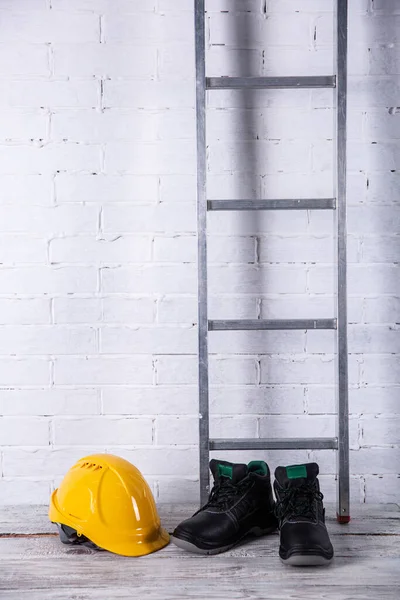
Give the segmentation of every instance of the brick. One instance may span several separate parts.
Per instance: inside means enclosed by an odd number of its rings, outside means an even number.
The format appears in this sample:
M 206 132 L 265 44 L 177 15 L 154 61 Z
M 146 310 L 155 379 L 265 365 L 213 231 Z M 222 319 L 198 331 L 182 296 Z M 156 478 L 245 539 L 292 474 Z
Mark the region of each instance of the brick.
M 44 111 L 33 111 L 7 110 L 1 112 L 0 119 L 1 141 L 20 140 L 43 140 L 46 136 L 46 132 L 48 117 Z
M 384 383 L 382 386 L 375 386 L 361 387 L 351 390 L 350 395 L 350 405 L 352 411 L 365 414 L 400 414 L 400 409 L 398 405 L 399 389 L 396 385 L 389 386 Z
M 18 205 L 22 204 L 49 205 L 52 201 L 52 182 L 50 176 L 40 175 L 27 175 L 19 173 L 12 175 L 0 175 L 1 188 L 0 197 L 0 205 L 7 204 Z
M 57 10 L 74 11 L 85 11 L 96 12 L 101 14 L 104 12 L 130 13 L 135 14 L 138 12 L 145 11 L 153 12 L 156 8 L 156 0 L 146 0 L 146 2 L 142 2 L 141 0 L 52 0 L 52 7 Z
M 12 293 L 30 294 L 92 292 L 96 291 L 97 283 L 97 273 L 92 267 L 58 267 L 36 266 L 34 267 L 0 268 L 0 289 L 3 294 Z
M 105 14 L 104 25 L 105 39 L 106 43 L 119 43 L 135 41 L 135 43 L 140 42 L 150 43 L 167 44 L 173 39 L 174 42 L 189 41 L 192 39 L 193 17 L 189 12 L 180 12 L 176 14 L 169 12 L 165 14 L 147 13 L 139 13 L 132 15 L 121 15 L 115 10 L 112 14 Z
M 371 416 L 361 418 L 362 436 L 362 446 L 386 446 L 399 445 L 400 443 L 399 426 L 400 416 L 391 416 L 381 415 L 373 417 Z
M 119 324 L 135 323 L 139 324 L 153 323 L 155 316 L 155 300 L 150 297 L 133 297 L 125 298 L 111 297 L 103 299 L 103 319 L 105 323 L 121 323 Z
M 400 284 L 397 276 L 399 267 L 390 265 L 380 264 L 378 265 L 355 265 L 350 267 L 349 290 L 349 294 L 374 294 L 378 293 L 383 294 L 399 294 Z
M 242 12 L 246 13 L 250 11 L 256 13 L 260 12 L 260 5 L 258 0 L 206 0 L 205 5 L 206 11 L 209 13 L 216 12 L 218 13 L 227 11 L 234 13 Z M 161 7 L 170 8 L 177 2 L 174 0 L 159 0 Z M 181 3 L 183 9 L 186 3 L 186 11 L 188 7 L 187 3 L 183 0 Z
M 279 353 L 283 352 L 300 353 L 304 350 L 305 344 L 305 333 L 297 331 L 296 332 L 280 331 L 223 331 L 210 334 L 209 343 L 209 351 L 217 354 L 232 353 L 243 354 L 252 353 L 256 354 L 265 352 L 267 347 L 269 353 Z
M 53 308 L 54 322 L 57 324 L 75 324 L 96 323 L 102 320 L 102 308 L 100 299 L 92 298 L 60 298 L 62 297 L 53 299 Z
M 386 75 L 378 78 L 370 76 L 353 77 L 349 80 L 348 91 L 348 101 L 349 107 L 356 106 L 364 108 L 377 107 L 385 107 L 396 106 L 399 95 L 399 90 L 400 84 L 397 79 Z
M 189 204 L 183 205 L 172 203 L 162 203 L 154 205 L 136 205 L 132 206 L 116 205 L 105 206 L 103 210 L 103 228 L 106 233 L 120 233 L 124 232 L 135 233 L 144 233 L 176 231 L 194 232 L 196 228 L 196 210 L 194 205 Z
M 96 78 L 119 78 L 150 79 L 155 77 L 157 65 L 157 56 L 156 49 L 148 46 L 139 46 L 135 44 L 102 44 L 96 43 L 86 44 L 54 44 L 54 73 L 57 78 L 71 77 Z M 130 42 L 134 41 L 133 37 Z
M 297 173 L 292 173 L 289 178 L 285 173 L 270 174 L 268 177 L 263 178 L 261 188 L 263 198 L 302 198 L 325 197 L 333 197 L 332 178 L 332 174 L 327 172 L 313 173 L 312 178 L 308 175 Z
M 194 143 L 195 135 L 195 113 L 192 108 L 178 110 L 174 109 L 161 111 L 156 114 L 157 120 L 158 137 L 162 140 L 189 139 Z
M 36 298 L 0 298 L 0 325 L 10 325 L 14 324 L 25 325 L 46 324 L 50 322 L 50 304 L 49 300 Z
M 305 13 L 311 12 L 312 13 L 316 12 L 319 13 L 325 12 L 332 13 L 334 5 L 334 0 L 303 0 L 302 9 Z M 297 12 L 298 6 L 291 0 L 269 0 L 268 5 L 268 14 L 281 14 Z M 247 5 L 246 1 L 242 4 Z M 226 4 L 228 0 L 224 0 Z
M 371 203 L 383 204 L 388 205 L 396 203 L 397 193 L 400 180 L 400 172 L 374 172 L 368 175 L 368 190 L 367 194 L 368 202 Z
M 120 445 L 129 444 L 151 444 L 152 440 L 152 423 L 151 419 L 139 419 L 135 418 L 102 416 L 96 417 L 92 416 L 88 418 L 54 418 L 54 438 L 56 444 L 81 445 L 83 439 L 87 445 L 105 445 L 115 443 L 116 439 Z
M 0 437 L 4 446 L 45 446 L 49 444 L 49 424 L 47 419 L 32 417 L 7 417 L 3 416 L 0 420 Z
M 187 353 L 195 353 L 197 346 L 197 333 L 194 327 L 170 327 L 164 328 L 158 327 L 113 327 L 109 326 L 101 329 L 100 334 L 100 346 L 101 352 L 108 354 L 165 354 L 169 355 Z
M 116 387 L 108 387 L 103 389 L 102 394 L 102 409 L 104 414 L 119 415 L 164 415 L 168 414 L 183 415 L 197 415 L 198 411 L 198 391 L 196 386 L 189 387 L 171 386 L 158 386 L 126 388 Z
M 258 415 L 262 416 L 266 414 L 302 414 L 304 411 L 304 403 L 305 389 L 301 386 L 296 387 L 276 386 L 244 386 L 242 387 L 215 387 L 211 389 L 210 400 L 210 405 L 212 414 L 217 415 Z
M 150 293 L 164 294 L 165 293 L 194 293 L 196 282 L 196 274 L 194 265 L 179 265 L 175 266 L 167 265 L 163 266 L 153 265 L 147 265 L 149 266 L 104 268 L 102 270 L 102 291 L 108 293 L 133 293 L 137 294 Z M 0 285 L 1 283 L 1 270 L 0 272 Z
M 97 229 L 98 212 L 95 206 L 66 206 L 46 207 L 27 207 L 22 210 L 16 206 L 0 206 L 0 231 L 23 233 L 29 234 L 33 230 L 36 234 L 49 235 L 58 235 L 78 232 L 81 233 L 95 233 Z M 22 236 L 14 236 L 15 240 L 21 239 Z
M 243 172 L 254 172 L 255 166 L 255 160 L 259 161 L 262 166 L 264 174 L 273 173 L 280 170 L 287 173 L 307 171 L 310 167 L 311 161 L 311 149 L 308 143 L 300 141 L 275 142 L 269 141 L 259 141 L 255 143 L 247 143 L 225 144 L 216 143 L 209 150 L 209 161 L 211 170 L 216 172 L 233 170 Z
M 33 174 L 50 173 L 59 170 L 84 171 L 94 171 L 100 168 L 100 149 L 95 146 L 72 144 L 63 144 L 40 146 L 4 146 L 0 147 L 0 161 L 1 165 L 0 169 L 1 173 L 10 174 L 14 174 L 19 173 L 23 164 L 27 174 Z
M 336 519 L 336 510 L 335 510 L 337 499 L 337 483 L 335 474 L 325 475 L 320 473 L 318 479 L 320 483 L 320 488 L 324 495 L 324 504 L 326 508 L 326 514 L 328 519 Z M 359 476 L 352 476 L 350 479 L 350 500 L 351 506 L 364 502 L 364 490 L 363 479 Z
M 400 208 L 394 206 L 389 208 L 376 206 L 366 206 L 362 207 L 351 207 L 348 212 L 349 228 L 352 233 L 377 235 L 378 233 L 386 235 L 398 233 L 400 225 Z
M 55 177 L 56 195 L 58 202 L 94 202 L 98 203 L 121 202 L 140 202 L 144 203 L 157 201 L 158 195 L 158 184 L 156 176 L 128 175 L 80 174 L 60 173 Z
M 362 370 L 362 383 L 375 385 L 376 384 L 380 385 L 384 384 L 388 385 L 393 384 L 397 384 L 400 371 L 400 357 L 397 355 L 387 355 L 366 355 L 363 357 L 361 366 Z
M 99 412 L 99 404 L 97 391 L 93 389 L 74 389 L 70 390 L 50 388 L 52 389 L 39 389 L 23 390 L 19 389 L 5 390 L 0 390 L 0 414 L 4 416 L 27 416 L 72 415 L 83 414 L 92 415 Z
M 231 295 L 227 296 L 213 295 L 209 295 L 209 317 L 215 319 L 229 319 L 252 318 L 258 318 L 259 314 L 259 298 L 255 295 L 251 296 L 247 294 L 236 296 Z
M 396 385 L 388 386 L 362 386 L 358 385 L 355 387 L 350 386 L 349 393 L 349 406 L 350 414 L 391 414 L 399 413 L 398 404 L 397 402 L 399 390 Z M 309 414 L 336 414 L 336 393 L 334 387 L 325 387 L 323 388 L 319 387 L 310 387 L 307 391 L 307 405 Z
M 333 47 L 327 46 L 323 46 L 324 40 L 320 38 L 316 46 L 289 45 L 287 46 L 277 45 L 268 47 L 264 55 L 263 68 L 262 74 L 268 76 L 293 76 L 316 75 L 325 75 L 332 72 L 333 56 Z M 366 63 L 365 71 L 369 63 Z
M 333 381 L 334 367 L 334 363 L 333 358 L 329 356 L 310 355 L 287 357 L 268 356 L 261 359 L 261 383 L 298 384 L 304 384 L 311 383 L 326 384 Z
M 374 294 L 378 293 L 389 294 L 396 294 L 400 288 L 396 279 L 397 267 L 389 265 L 349 265 L 348 290 L 350 294 Z M 318 293 L 331 294 L 333 290 L 333 272 L 331 268 L 327 267 L 314 267 L 309 269 L 309 289 L 313 294 Z
M 48 361 L 44 359 L 28 358 L 30 359 L 20 358 L 3 358 L 0 367 L 0 379 L 2 386 L 25 385 L 48 385 L 50 381 L 50 366 Z
M 349 156 L 348 161 L 349 170 L 369 170 L 367 171 L 394 170 L 399 169 L 400 165 L 400 154 L 397 143 L 392 141 L 378 142 L 373 142 L 369 145 L 368 150 L 361 160 L 359 155 L 360 149 L 360 143 L 353 142 L 349 142 L 348 147 Z
M 387 296 L 374 296 L 376 297 L 365 298 L 365 321 L 371 323 L 384 323 L 393 324 L 398 322 L 398 316 L 400 313 L 400 298 Z
M 197 473 L 198 465 L 198 451 L 196 447 L 173 447 L 169 446 L 163 447 L 152 447 L 128 449 L 112 446 L 107 449 L 110 453 L 114 452 L 132 463 L 142 472 L 145 477 L 149 475 L 177 475 L 181 476 L 193 472 Z
M 186 477 L 175 478 L 158 476 L 156 483 L 157 490 L 156 499 L 161 504 L 163 503 L 176 502 L 180 499 L 185 499 L 185 501 L 195 503 L 199 501 L 199 483 L 198 479 L 190 479 Z
M 131 111 L 115 109 L 102 112 L 91 110 L 81 110 L 73 112 L 69 110 L 56 113 L 52 116 L 52 139 L 59 141 L 102 143 L 118 140 L 130 140 L 151 141 L 157 138 L 159 115 L 149 111 Z M 104 176 L 98 176 L 104 180 Z
M 191 417 L 157 417 L 155 420 L 155 442 L 159 445 L 195 445 L 198 441 L 198 418 L 193 416 Z
M 194 172 L 195 168 L 194 145 L 184 140 L 177 140 L 173 144 L 161 141 L 154 143 L 142 143 L 112 142 L 107 145 L 105 151 L 105 166 L 107 173 L 124 172 L 136 174 L 153 174 L 174 172 L 177 173 L 190 174 Z
M 399 254 L 398 251 L 398 247 L 397 236 L 381 236 L 383 237 L 365 238 L 361 239 L 362 258 L 362 262 L 369 263 L 397 263 Z M 389 231 L 391 227 L 389 225 L 388 230 Z
M 195 201 L 196 183 L 194 175 L 183 175 L 169 174 L 160 176 L 160 202 L 186 202 L 190 203 Z
M 34 85 L 29 81 L 4 81 L 0 80 L 0 106 L 6 108 L 28 107 L 29 108 L 90 108 L 98 106 L 98 97 L 99 91 L 97 82 L 93 81 L 35 81 Z
M 262 49 L 233 48 L 222 46 L 210 46 L 207 51 L 207 58 L 208 62 L 207 69 L 207 75 L 211 77 L 226 76 L 235 76 L 239 77 L 254 76 L 258 76 L 262 73 L 263 57 Z
M 391 503 L 395 504 L 399 496 L 400 488 L 400 479 L 398 475 L 375 475 L 365 477 L 366 502 L 379 504 L 384 503 Z
M 50 260 L 54 263 L 82 263 L 83 257 L 92 264 L 123 263 L 140 263 L 150 261 L 151 247 L 150 238 L 142 236 L 103 236 L 101 237 L 85 237 L 81 236 L 72 238 L 53 239 L 50 243 Z
M 58 355 L 68 354 L 91 353 L 95 351 L 96 347 L 95 333 L 94 330 L 88 327 L 74 328 L 67 328 L 41 325 L 36 327 L 32 326 L 5 326 L 1 327 L 0 347 L 0 354 L 26 355 L 60 354 Z
M 350 387 L 349 392 L 349 404 L 350 414 L 363 414 L 374 415 L 378 414 L 382 415 L 399 413 L 398 404 L 397 402 L 399 390 L 396 385 L 387 386 L 383 385 L 374 385 Z M 310 387 L 307 391 L 307 398 L 308 412 L 311 414 L 336 414 L 336 393 L 334 387 Z
M 228 211 L 223 211 L 209 214 L 208 230 L 209 234 L 226 235 L 259 235 L 266 233 L 272 235 L 287 236 L 296 234 L 301 235 L 307 231 L 307 216 L 305 211 L 261 211 L 257 213 L 245 211 L 234 212 Z
M 197 259 L 197 239 L 193 236 L 176 235 L 172 237 L 159 236 L 154 238 L 154 259 L 158 262 L 181 262 L 181 261 L 194 263 Z
M 267 39 L 269 45 L 287 46 L 295 39 L 298 46 L 307 46 L 311 41 L 310 19 L 308 15 L 299 13 L 288 15 L 284 19 L 271 15 L 268 20 L 250 13 L 232 15 L 220 13 L 211 15 L 210 28 L 210 45 L 222 45 L 239 48 L 264 48 Z
M 151 357 L 144 356 L 128 357 L 105 357 L 62 357 L 57 359 L 55 363 L 55 371 L 54 380 L 56 385 L 118 385 L 124 382 L 124 385 L 145 383 L 151 384 L 153 380 L 153 373 Z
M 176 296 L 178 297 L 170 296 L 164 296 L 157 301 L 157 321 L 162 324 L 165 323 L 194 323 L 197 319 L 197 301 L 195 297 Z
M 350 325 L 348 331 L 349 352 L 353 353 L 366 355 L 373 354 L 400 353 L 400 342 L 397 328 L 393 326 Z M 334 332 L 321 332 L 323 331 L 313 332 L 310 330 L 307 343 L 307 351 L 312 352 L 324 351 L 325 346 L 327 350 L 331 347 L 334 341 Z M 321 346 L 322 338 L 328 343 Z
M 354 37 L 368 42 L 371 41 L 375 44 L 397 44 L 400 40 L 399 28 L 400 22 L 400 16 L 392 13 L 387 15 L 378 13 L 373 16 L 373 20 L 369 15 L 359 16 L 356 18 L 352 19 L 353 31 Z
M 305 295 L 298 295 L 278 297 L 267 297 L 262 299 L 261 306 L 261 317 L 268 319 L 280 319 L 294 318 L 294 315 L 303 318 L 325 318 L 329 315 L 334 315 L 334 305 L 332 297 L 325 297 L 311 296 Z
M 210 280 L 210 288 L 213 293 L 281 293 L 279 294 L 299 293 L 305 291 L 305 283 L 306 274 L 303 268 L 295 268 L 284 265 L 278 267 L 276 266 L 255 266 L 248 265 L 244 266 L 214 266 L 209 268 Z
M 7 477 L 23 477 L 52 478 L 60 476 L 63 477 L 70 468 L 83 456 L 91 454 L 91 448 L 87 446 L 81 446 L 77 447 L 69 445 L 68 449 L 53 448 L 25 449 L 9 449 L 4 452 L 4 469 Z
M 0 7 L 1 10 L 26 11 L 31 11 L 29 10 L 37 11 L 35 10 L 41 11 L 47 9 L 47 4 L 46 0 L 35 0 L 33 3 L 32 0 L 3 0 Z
M 335 423 L 333 418 L 326 416 L 321 417 L 305 415 L 299 416 L 277 416 L 262 417 L 260 420 L 260 437 L 269 438 L 274 438 L 299 437 L 299 431 L 302 437 L 335 437 Z
M 389 139 L 398 139 L 400 136 L 400 112 L 390 111 L 390 109 L 384 108 L 385 109 L 372 110 L 368 112 L 365 117 L 364 137 L 373 141 Z
M 331 237 L 314 237 L 282 238 L 269 236 L 260 238 L 258 251 L 259 253 L 259 259 L 261 263 L 281 263 L 292 262 L 300 263 L 319 262 L 332 263 L 334 259 L 334 248 Z
M 15 235 L 1 234 L 0 232 L 0 255 L 3 264 L 18 263 L 44 263 L 47 259 L 47 245 L 44 240 L 32 237 L 28 235 Z
M 396 0 L 374 0 L 373 11 L 377 13 L 379 12 L 383 13 L 387 12 L 390 16 L 394 13 L 400 13 L 400 8 Z
M 1 44 L 0 59 L 0 68 L 1 78 L 19 77 L 36 78 L 48 78 L 50 74 L 48 54 L 48 49 L 45 45 L 17 44 L 12 44 L 12 51 L 6 51 L 6 44 Z
M 99 40 L 99 21 L 96 15 L 71 13 L 67 14 L 56 11 L 39 12 L 33 11 L 26 13 L 11 13 L 4 19 L 0 25 L 0 35 L 3 42 L 16 42 L 41 43 L 59 42 L 80 43 L 95 42 Z
M 3 506 L 7 505 L 24 504 L 28 505 L 37 504 L 47 504 L 50 496 L 50 482 L 41 480 L 37 481 L 33 480 L 15 479 L 0 478 L 0 501 Z
M 237 109 L 218 109 L 209 111 L 207 123 L 209 131 L 209 136 L 212 140 L 221 138 L 225 141 L 236 141 L 239 137 L 240 141 L 257 139 L 264 140 L 306 140 L 325 139 L 333 136 L 333 113 L 332 108 L 314 109 L 306 109 L 301 107 L 300 109 L 293 108 L 292 110 L 274 108 L 261 111 L 248 109 L 243 110 Z M 259 151 L 259 145 L 254 147 Z
M 107 108 L 137 108 L 148 109 L 175 108 L 190 108 L 194 106 L 194 87 L 191 81 L 182 82 L 178 87 L 175 83 L 165 82 L 147 81 L 142 83 L 121 81 L 105 81 L 104 86 L 104 106 Z
M 398 475 L 398 467 L 400 456 L 400 448 L 361 448 L 360 450 L 352 452 L 350 464 L 352 473 L 362 473 L 368 475 L 380 475 L 393 474 Z

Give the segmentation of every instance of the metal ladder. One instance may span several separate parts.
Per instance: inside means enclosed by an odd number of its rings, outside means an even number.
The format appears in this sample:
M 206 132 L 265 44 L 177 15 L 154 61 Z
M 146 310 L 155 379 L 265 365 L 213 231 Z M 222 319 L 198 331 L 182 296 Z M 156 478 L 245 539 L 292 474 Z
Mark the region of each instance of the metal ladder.
M 195 6 L 196 103 L 197 139 L 197 207 L 198 229 L 198 301 L 199 421 L 200 498 L 202 505 L 209 495 L 209 452 L 218 450 L 337 449 L 337 520 L 342 523 L 348 523 L 350 519 L 349 506 L 349 440 L 348 405 L 347 299 L 346 216 L 346 110 L 347 88 L 347 0 L 336 0 L 336 75 L 289 77 L 205 77 L 205 0 L 194 0 Z M 265 200 L 218 200 L 208 201 L 206 190 L 206 91 L 240 89 L 285 89 L 336 88 L 336 198 L 285 199 Z M 207 211 L 276 210 L 335 210 L 336 216 L 337 250 L 336 293 L 336 318 L 327 319 L 233 320 L 208 320 L 207 299 Z M 333 329 L 337 331 L 337 437 L 327 438 L 255 439 L 209 439 L 209 393 L 208 332 L 226 330 L 304 330 L 308 329 Z

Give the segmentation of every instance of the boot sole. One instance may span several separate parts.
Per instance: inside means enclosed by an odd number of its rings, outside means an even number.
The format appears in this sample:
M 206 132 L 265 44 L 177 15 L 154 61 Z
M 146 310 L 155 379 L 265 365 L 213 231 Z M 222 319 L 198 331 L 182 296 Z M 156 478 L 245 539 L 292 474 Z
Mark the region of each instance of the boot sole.
M 313 554 L 294 554 L 289 557 L 284 559 L 280 555 L 280 559 L 283 564 L 291 566 L 327 566 L 332 563 L 333 556 L 329 558 L 325 557 L 321 555 Z
M 208 549 L 197 546 L 193 543 L 178 537 L 171 535 L 170 538 L 172 543 L 184 550 L 194 553 L 204 555 L 214 555 L 225 552 L 239 544 L 248 535 L 252 535 L 259 537 L 275 532 L 277 530 L 277 526 L 273 526 L 266 529 L 262 529 L 258 527 L 254 527 L 239 539 L 232 543 L 225 546 L 222 546 L 215 548 Z

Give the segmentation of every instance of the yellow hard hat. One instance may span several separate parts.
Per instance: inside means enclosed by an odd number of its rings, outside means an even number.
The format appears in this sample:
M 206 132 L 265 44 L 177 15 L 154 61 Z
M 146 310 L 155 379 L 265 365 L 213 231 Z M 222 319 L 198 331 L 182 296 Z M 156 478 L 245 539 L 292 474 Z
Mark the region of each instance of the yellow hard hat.
M 98 547 L 120 555 L 131 556 L 140 556 L 159 550 L 168 544 L 169 538 L 167 531 L 162 528 L 152 493 L 147 483 L 137 468 L 127 461 L 119 457 L 106 454 L 95 454 L 81 459 L 69 470 L 58 488 L 52 493 L 49 510 L 49 517 L 52 522 L 58 524 L 61 540 L 65 543 L 78 543 L 89 542 Z

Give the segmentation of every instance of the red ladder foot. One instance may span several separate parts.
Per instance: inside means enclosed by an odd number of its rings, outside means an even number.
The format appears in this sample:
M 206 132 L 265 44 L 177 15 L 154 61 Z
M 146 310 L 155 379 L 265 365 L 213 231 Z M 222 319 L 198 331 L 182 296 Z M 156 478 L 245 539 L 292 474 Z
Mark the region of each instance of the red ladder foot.
M 349 515 L 341 515 L 337 514 L 337 519 L 338 523 L 343 524 L 347 524 L 349 523 L 351 519 Z

